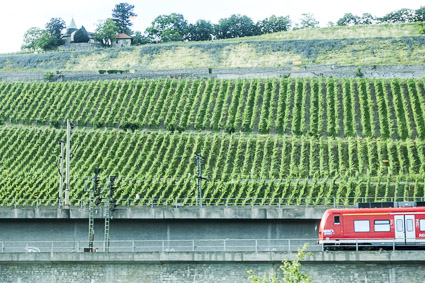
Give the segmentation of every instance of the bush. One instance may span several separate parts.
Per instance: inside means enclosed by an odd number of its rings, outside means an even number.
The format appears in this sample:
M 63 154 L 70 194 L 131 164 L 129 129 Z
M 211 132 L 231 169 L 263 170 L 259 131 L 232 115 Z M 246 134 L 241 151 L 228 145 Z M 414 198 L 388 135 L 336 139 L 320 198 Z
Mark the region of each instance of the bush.
M 356 72 L 356 77 L 362 78 L 364 75 L 364 74 L 361 69 L 361 67 L 357 67 Z
M 420 34 L 425 34 L 425 22 L 418 22 L 417 24 L 418 30 Z
M 73 38 L 75 43 L 87 43 L 89 41 L 89 37 L 87 32 L 83 25 L 79 30 L 76 31 Z
M 55 79 L 55 77 L 53 73 L 51 72 L 46 72 L 44 75 L 44 80 L 50 82 L 54 81 Z
M 139 128 L 139 125 L 137 123 L 127 122 L 119 126 L 124 130 L 130 130 L 134 132 L 135 130 Z
M 53 128 L 59 129 L 61 125 L 59 121 L 51 121 L 50 124 L 50 126 L 55 127 Z

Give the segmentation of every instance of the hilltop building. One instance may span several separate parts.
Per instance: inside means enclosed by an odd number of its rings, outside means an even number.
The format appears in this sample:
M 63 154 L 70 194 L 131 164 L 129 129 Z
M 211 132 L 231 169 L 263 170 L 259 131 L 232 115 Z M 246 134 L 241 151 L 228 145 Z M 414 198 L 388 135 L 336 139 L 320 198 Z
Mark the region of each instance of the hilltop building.
M 84 26 L 78 29 L 73 17 L 67 29 L 63 33 L 61 37 L 64 41 L 64 45 L 60 46 L 59 49 L 89 49 L 100 46 L 100 43 L 94 41 L 94 32 L 87 32 L 88 38 L 88 42 L 75 42 L 75 35 L 78 31 L 84 29 L 84 33 L 85 31 Z M 112 46 L 120 47 L 131 46 L 132 37 L 124 33 L 118 33 L 116 36 L 116 41 L 112 42 Z
M 92 47 L 92 45 L 97 45 L 94 40 L 94 33 L 92 32 L 87 32 L 88 37 L 88 41 L 86 42 L 81 42 L 77 43 L 74 41 L 74 37 L 76 33 L 77 33 L 79 29 L 77 27 L 73 18 L 72 19 L 69 25 L 62 35 L 61 37 L 64 41 L 64 49 L 70 48 L 76 48 L 80 49 L 83 48 Z M 80 28 L 83 29 L 83 27 Z
M 125 33 L 120 33 L 116 35 L 116 41 L 115 46 L 121 46 L 119 47 L 129 46 L 131 45 L 132 37 L 128 35 Z

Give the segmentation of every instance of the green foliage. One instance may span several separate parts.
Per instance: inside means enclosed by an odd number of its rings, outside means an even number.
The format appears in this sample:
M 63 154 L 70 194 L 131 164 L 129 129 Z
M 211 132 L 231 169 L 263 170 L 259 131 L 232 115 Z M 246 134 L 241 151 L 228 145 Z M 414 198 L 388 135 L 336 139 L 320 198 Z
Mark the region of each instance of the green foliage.
M 364 72 L 363 74 L 361 67 L 357 67 L 356 70 L 356 77 L 361 78 L 364 76 Z
M 111 46 L 116 40 L 116 33 L 119 29 L 111 18 L 108 18 L 103 24 L 99 24 L 96 29 L 94 37 L 95 40 L 101 43 L 105 46 Z
M 65 21 L 61 18 L 51 18 L 49 22 L 45 25 L 46 29 L 50 34 L 58 39 L 60 39 L 62 31 L 62 30 L 66 28 L 66 26 Z
M 50 34 L 48 31 L 44 30 L 35 27 L 31 27 L 24 35 L 24 40 L 23 44 L 21 48 L 23 50 L 30 50 L 32 51 L 41 50 L 45 51 L 54 49 L 58 46 L 64 42 L 59 38 L 54 35 Z
M 297 259 L 293 261 L 286 260 L 281 263 L 283 263 L 280 267 L 283 273 L 283 277 L 281 281 L 273 274 L 270 275 L 268 279 L 266 275 L 262 278 L 256 276 L 252 270 L 248 271 L 250 275 L 248 278 L 251 282 L 256 283 L 282 283 L 280 282 L 287 283 L 307 283 L 311 282 L 310 277 L 308 274 L 301 272 L 301 265 L 300 261 L 304 260 L 305 256 L 311 256 L 311 253 L 307 252 L 308 244 L 304 244 L 303 247 L 298 249 Z
M 173 13 L 169 15 L 160 15 L 153 21 L 151 26 L 146 29 L 146 32 L 149 38 L 153 42 L 161 42 L 182 41 L 186 38 L 187 34 L 188 24 L 184 18 L 182 14 Z
M 263 20 L 258 21 L 256 25 L 258 30 L 260 34 L 273 33 L 283 31 L 287 31 L 290 29 L 291 25 L 291 21 L 289 17 L 289 16 L 284 17 L 282 16 L 276 17 L 278 16 L 273 15 L 269 18 L 267 18 Z
M 199 20 L 194 24 L 190 24 L 188 28 L 188 39 L 191 41 L 204 41 L 209 40 L 211 39 L 211 35 L 214 35 L 214 27 L 211 23 L 210 21 L 200 20 Z
M 301 18 L 300 27 L 302 29 L 316 28 L 319 26 L 319 22 L 315 19 L 313 14 L 309 13 L 303 13 Z
M 43 30 L 36 27 L 32 27 L 26 31 L 24 35 L 24 38 L 23 43 L 21 49 L 24 50 L 36 50 L 39 48 L 38 44 L 38 40 L 40 39 L 43 34 Z
M 144 35 L 139 31 L 137 31 L 133 37 L 132 40 L 132 45 L 142 45 L 146 44 L 151 43 L 151 41 L 148 37 Z
M 425 6 L 421 6 L 419 9 L 415 10 L 415 14 L 414 21 L 417 22 L 425 22 Z
M 80 29 L 75 32 L 74 37 L 74 42 L 77 43 L 84 43 L 89 41 L 89 35 L 83 25 Z
M 409 9 L 404 8 L 399 10 L 393 11 L 387 14 L 383 17 L 379 19 L 380 22 L 389 23 L 402 23 L 413 22 L 415 18 L 415 11 L 410 9 Z
M 132 26 L 131 19 L 132 18 L 137 16 L 138 15 L 134 13 L 134 5 L 131 5 L 127 3 L 119 3 L 121 4 L 116 4 L 113 10 L 112 11 L 112 17 L 113 21 L 118 28 L 119 33 L 125 33 L 129 35 L 133 34 L 130 28 Z
M 54 76 L 53 72 L 46 72 L 44 75 L 44 80 L 50 82 L 54 81 Z
M 337 196 L 341 204 L 351 203 L 362 197 L 387 198 L 395 197 L 399 200 L 423 196 L 422 184 L 425 177 L 425 103 L 423 95 L 424 83 L 422 79 L 397 80 L 308 78 L 302 79 L 279 78 L 250 80 L 180 79 L 46 83 L 0 83 L 0 105 L 9 125 L 0 127 L 0 157 L 9 174 L 0 177 L 0 198 L 32 198 L 34 194 L 46 198 L 55 198 L 58 183 L 55 167 L 50 166 L 57 158 L 57 140 L 64 137 L 66 131 L 58 130 L 69 117 L 76 124 L 75 142 L 81 145 L 75 154 L 73 193 L 75 198 L 83 197 L 84 179 L 93 166 L 105 167 L 105 174 L 118 174 L 120 178 L 118 199 L 134 198 L 136 192 L 147 197 L 140 203 L 148 204 L 150 199 L 159 198 L 168 203 L 173 203 L 177 197 L 187 204 L 194 204 L 191 179 L 186 177 L 195 169 L 193 154 L 201 147 L 206 158 L 205 173 L 209 179 L 204 196 L 208 204 L 238 203 L 249 204 L 267 200 L 269 204 L 308 205 L 329 204 Z M 397 183 L 417 184 L 404 192 L 395 190 Z M 59 78 L 60 73 L 51 73 L 47 76 Z
M 234 14 L 227 18 L 219 19 L 219 23 L 215 27 L 215 31 L 217 38 L 223 39 L 230 38 L 234 38 L 247 36 L 251 36 L 259 34 L 257 27 L 252 20 L 252 19 L 244 15 L 243 16 L 238 14 Z
M 342 18 L 337 21 L 337 25 L 339 26 L 343 26 L 358 25 L 360 21 L 360 17 L 356 16 L 351 13 L 346 13 Z
M 418 22 L 417 25 L 419 34 L 425 34 L 425 22 Z
M 235 132 L 282 133 L 316 137 L 324 135 L 343 138 L 360 136 L 374 138 L 416 139 L 425 137 L 422 114 L 425 109 L 422 93 L 423 83 L 420 79 L 411 80 L 331 79 L 302 79 L 280 78 L 281 79 L 254 80 L 174 80 L 153 80 L 142 94 L 133 90 L 151 81 L 140 81 L 118 82 L 113 81 L 87 82 L 85 87 L 91 98 L 87 98 L 85 93 L 73 92 L 72 89 L 81 87 L 79 83 L 69 83 L 71 87 L 66 88 L 61 84 L 47 86 L 36 100 L 40 107 L 47 107 L 44 112 L 49 117 L 64 120 L 68 118 L 75 120 L 78 126 L 89 126 L 94 121 L 115 127 L 119 127 L 129 121 L 140 125 L 140 128 L 196 130 Z M 55 109 L 47 106 L 53 103 L 62 109 L 66 109 L 67 100 L 55 101 L 53 97 L 43 95 L 44 92 L 49 92 L 56 88 L 60 89 L 71 101 L 87 101 L 79 106 L 88 111 L 80 117 L 81 108 L 71 112 L 56 113 Z M 122 112 L 127 112 L 124 116 L 118 113 L 103 116 L 99 113 L 108 112 L 113 101 L 119 104 L 120 99 L 130 100 L 135 102 L 121 104 Z M 24 83 L 25 88 L 15 92 L 20 95 L 14 101 L 18 102 L 25 99 L 38 84 Z M 15 111 L 12 118 L 27 123 L 34 122 L 23 112 Z M 100 69 L 98 74 L 125 74 L 128 70 L 111 69 L 107 70 Z M 6 107 L 13 107 L 8 96 L 1 96 L 0 104 Z M 374 117 L 382 117 L 376 120 L 376 124 L 386 123 L 379 127 L 371 128 Z M 95 99 L 99 86 L 105 89 L 104 94 Z M 63 76 L 59 71 L 54 76 L 56 81 Z M 408 91 L 403 96 L 393 95 L 404 90 Z M 358 75 L 364 74 L 359 66 Z M 158 122 L 157 117 L 162 117 L 163 121 Z M 411 133 L 405 132 L 409 125 Z M 406 116 L 408 109 L 412 114 Z

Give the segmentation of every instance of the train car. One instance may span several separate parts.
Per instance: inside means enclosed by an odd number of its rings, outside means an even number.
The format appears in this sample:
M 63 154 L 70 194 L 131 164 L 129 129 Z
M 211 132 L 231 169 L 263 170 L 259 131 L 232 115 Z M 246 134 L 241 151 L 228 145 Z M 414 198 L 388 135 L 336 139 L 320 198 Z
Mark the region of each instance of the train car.
M 325 212 L 321 220 L 319 228 L 319 244 L 323 244 L 326 249 L 346 248 L 348 247 L 359 246 L 363 247 L 367 246 L 372 247 L 388 246 L 397 247 L 425 246 L 425 207 L 388 207 L 384 208 L 366 208 L 344 209 L 330 209 Z

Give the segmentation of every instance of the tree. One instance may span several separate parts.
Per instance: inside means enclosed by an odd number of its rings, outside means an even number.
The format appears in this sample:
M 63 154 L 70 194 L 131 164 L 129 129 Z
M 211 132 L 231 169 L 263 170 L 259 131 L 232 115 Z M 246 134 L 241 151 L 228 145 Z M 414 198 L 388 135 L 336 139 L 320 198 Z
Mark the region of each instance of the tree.
M 46 30 L 53 36 L 60 38 L 61 36 L 62 30 L 66 28 L 66 26 L 65 21 L 61 18 L 51 18 L 49 22 L 45 25 Z
M 63 41 L 55 36 L 51 35 L 48 31 L 44 30 L 41 35 L 41 37 L 37 40 L 36 41 L 36 47 L 43 50 L 43 51 L 52 50 L 63 43 Z
M 24 35 L 24 40 L 23 44 L 21 48 L 23 50 L 32 50 L 30 51 L 41 50 L 45 51 L 47 50 L 51 50 L 55 48 L 61 44 L 61 40 L 56 37 L 51 35 L 47 30 L 43 30 L 35 27 L 31 27 Z
M 38 48 L 37 43 L 37 42 L 41 37 L 43 33 L 43 30 L 39 28 L 35 27 L 30 27 L 32 28 L 28 29 L 24 35 L 24 38 L 23 43 L 21 47 L 22 50 L 35 50 Z
M 372 15 L 369 13 L 363 13 L 361 18 L 360 19 L 359 24 L 362 25 L 367 25 L 374 24 L 376 22 L 376 18 Z
M 259 34 L 257 27 L 252 20 L 252 19 L 246 16 L 242 16 L 238 14 L 235 14 L 228 18 L 220 19 L 218 24 L 215 27 L 215 32 L 220 39 L 241 37 L 250 36 Z
M 304 244 L 302 248 L 298 250 L 297 259 L 293 261 L 286 260 L 282 262 L 284 264 L 279 267 L 282 271 L 284 276 L 282 281 L 276 278 L 273 274 L 269 276 L 271 281 L 265 276 L 262 278 L 256 276 L 252 270 L 248 271 L 250 275 L 248 278 L 251 282 L 256 283 L 278 283 L 282 282 L 287 283 L 306 283 L 310 282 L 310 277 L 308 274 L 302 273 L 300 269 L 301 265 L 300 261 L 302 261 L 306 256 L 310 256 L 312 254 L 306 251 L 309 244 Z
M 282 31 L 287 31 L 289 30 L 291 26 L 291 22 L 289 16 L 283 17 L 284 16 L 276 17 L 277 16 L 273 15 L 270 17 L 256 23 L 258 29 L 261 34 L 272 33 Z
M 414 19 L 415 22 L 425 22 L 425 6 L 421 6 L 419 9 L 415 10 L 415 14 Z
M 415 17 L 415 11 L 410 9 L 409 9 L 404 8 L 399 10 L 391 12 L 379 19 L 380 22 L 387 23 L 400 23 L 413 22 Z
M 188 28 L 188 39 L 192 41 L 204 41 L 209 40 L 211 39 L 211 35 L 214 34 L 214 27 L 211 23 L 210 21 L 203 20 L 199 20 L 194 24 L 190 24 Z
M 83 25 L 80 29 L 75 32 L 74 37 L 73 39 L 75 43 L 89 42 L 89 37 L 87 32 Z
M 151 43 L 150 39 L 146 36 L 144 35 L 139 31 L 137 31 L 133 37 L 132 41 L 132 45 L 141 45 Z
M 22 50 L 51 50 L 64 43 L 61 37 L 61 33 L 65 26 L 65 22 L 60 18 L 52 18 L 45 26 L 46 30 L 35 27 L 30 28 L 24 35 L 24 41 L 21 47 Z
M 169 15 L 160 15 L 153 21 L 151 26 L 146 29 L 146 33 L 152 42 L 163 42 L 178 41 L 182 41 L 187 38 L 188 28 L 188 23 L 184 18 L 182 14 L 173 13 Z
M 356 16 L 351 13 L 345 13 L 343 17 L 337 21 L 337 25 L 340 26 L 347 26 L 358 25 L 360 21 L 360 17 Z
M 119 3 L 121 4 L 116 4 L 114 9 L 112 11 L 112 18 L 114 22 L 119 29 L 120 34 L 121 33 L 125 33 L 129 35 L 133 34 L 130 28 L 132 26 L 131 19 L 132 17 L 136 17 L 138 15 L 134 13 L 134 5 L 131 5 L 127 3 Z
M 107 46 L 111 46 L 114 41 L 115 43 L 116 37 L 116 33 L 119 29 L 111 18 L 109 18 L 103 23 L 98 25 L 95 32 L 94 38 L 95 40 L 100 42 L 104 45 Z
M 302 15 L 300 25 L 301 23 L 301 29 L 312 28 L 317 28 L 319 24 L 319 22 L 315 19 L 313 14 L 309 13 L 303 13 Z

